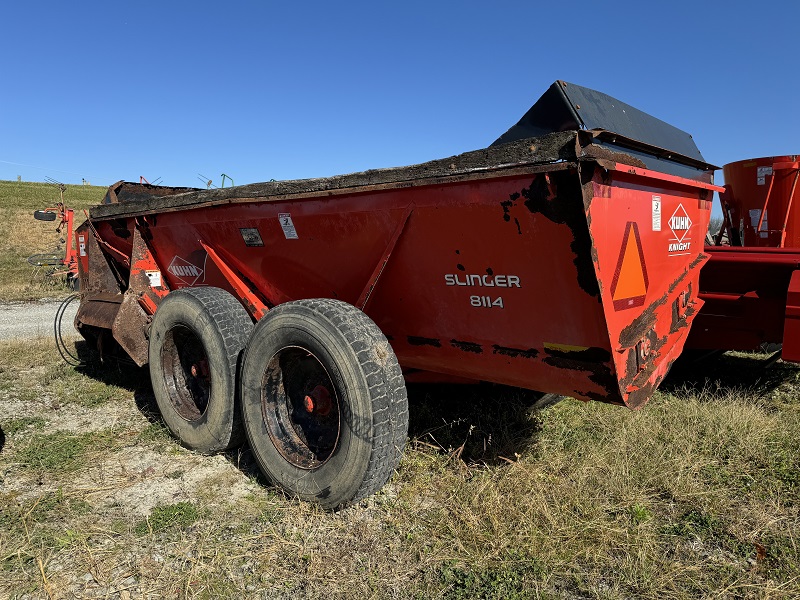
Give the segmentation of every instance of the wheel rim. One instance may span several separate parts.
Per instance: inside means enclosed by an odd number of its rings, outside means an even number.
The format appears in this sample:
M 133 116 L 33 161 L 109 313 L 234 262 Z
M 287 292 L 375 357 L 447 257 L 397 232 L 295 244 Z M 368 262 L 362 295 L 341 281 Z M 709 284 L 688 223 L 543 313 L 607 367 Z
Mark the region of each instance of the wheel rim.
M 187 421 L 194 421 L 202 417 L 206 412 L 211 392 L 212 381 L 206 353 L 201 341 L 193 331 L 184 325 L 176 325 L 166 333 L 161 353 L 161 365 L 169 398 L 175 412 Z
M 270 438 L 274 446 L 287 462 L 300 469 L 313 469 L 322 465 L 333 455 L 338 443 L 340 431 L 340 404 L 336 390 L 325 367 L 314 354 L 300 347 L 286 347 L 277 352 L 267 365 L 261 385 L 262 415 Z

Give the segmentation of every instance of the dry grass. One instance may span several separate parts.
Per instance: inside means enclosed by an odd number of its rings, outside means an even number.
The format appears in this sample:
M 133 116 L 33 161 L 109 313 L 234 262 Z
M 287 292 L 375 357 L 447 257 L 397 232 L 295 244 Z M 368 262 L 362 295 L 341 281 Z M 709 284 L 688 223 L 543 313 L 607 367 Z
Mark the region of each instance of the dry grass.
M 42 297 L 65 297 L 69 291 L 63 286 L 63 279 L 46 277 L 47 268 L 34 268 L 26 261 L 27 257 L 35 253 L 64 252 L 64 244 L 59 242 L 60 236 L 55 232 L 56 222 L 41 222 L 33 219 L 33 211 L 55 206 L 59 199 L 58 187 L 49 184 L 5 181 L 0 181 L 0 219 L 5 225 L 7 234 L 0 238 L 0 301 L 25 300 L 38 299 Z M 105 188 L 89 186 L 68 186 L 64 198 L 68 207 L 75 209 L 76 226 L 84 220 L 82 209 L 100 203 L 105 193 Z
M 61 366 L 48 340 L 30 344 L 0 343 L 0 399 L 5 445 L 0 456 L 0 597 L 366 598 L 679 598 L 718 597 L 791 598 L 800 596 L 800 556 L 795 535 L 800 529 L 800 369 L 780 363 L 747 392 L 714 376 L 714 368 L 752 382 L 758 380 L 754 357 L 730 355 L 703 372 L 673 377 L 649 405 L 637 413 L 610 406 L 567 401 L 531 417 L 514 394 L 426 387 L 412 389 L 412 441 L 395 478 L 383 491 L 361 504 L 331 515 L 282 495 L 260 479 L 247 450 L 208 458 L 184 450 L 167 434 L 154 414 L 146 374 L 111 368 L 89 373 Z

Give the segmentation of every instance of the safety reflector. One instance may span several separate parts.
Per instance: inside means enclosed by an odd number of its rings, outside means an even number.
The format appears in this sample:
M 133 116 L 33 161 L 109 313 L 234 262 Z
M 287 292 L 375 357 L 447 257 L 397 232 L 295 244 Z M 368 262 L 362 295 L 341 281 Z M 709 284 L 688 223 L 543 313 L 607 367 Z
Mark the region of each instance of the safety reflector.
M 637 224 L 633 222 L 627 222 L 621 249 L 611 287 L 611 295 L 615 310 L 622 310 L 643 305 L 649 283 Z

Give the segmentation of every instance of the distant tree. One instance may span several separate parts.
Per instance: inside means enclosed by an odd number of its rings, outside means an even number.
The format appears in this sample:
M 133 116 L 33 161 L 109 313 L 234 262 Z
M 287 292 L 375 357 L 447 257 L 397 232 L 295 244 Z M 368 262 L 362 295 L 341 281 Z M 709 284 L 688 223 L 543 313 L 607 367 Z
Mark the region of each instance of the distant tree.
M 710 234 L 715 235 L 717 234 L 722 226 L 724 219 L 720 216 L 718 217 L 712 217 L 709 222 L 708 231 Z
M 716 236 L 719 233 L 724 221 L 723 217 L 719 216 L 720 217 L 713 217 L 710 219 L 708 228 L 706 236 L 706 244 L 713 244 Z M 722 242 L 723 244 L 727 244 L 727 235 L 723 235 Z

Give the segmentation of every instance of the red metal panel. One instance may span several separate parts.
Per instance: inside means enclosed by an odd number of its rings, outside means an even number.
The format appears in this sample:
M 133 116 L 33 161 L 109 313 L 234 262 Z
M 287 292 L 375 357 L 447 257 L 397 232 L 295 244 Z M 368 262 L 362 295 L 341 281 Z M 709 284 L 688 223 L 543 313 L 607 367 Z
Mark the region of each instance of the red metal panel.
M 786 310 L 786 314 L 783 337 L 782 358 L 787 361 L 800 362 L 800 270 L 795 270 L 792 274 L 787 293 Z
M 597 277 L 602 289 L 603 307 L 617 374 L 627 403 L 636 407 L 647 399 L 681 351 L 690 324 L 703 302 L 696 298 L 700 269 L 706 258 L 700 251 L 708 225 L 710 203 L 705 198 L 707 191 L 698 189 L 692 182 L 675 178 L 666 187 L 665 179 L 647 177 L 638 171 L 619 166 L 620 170 L 611 172 L 605 182 L 594 182 L 595 195 L 589 214 L 596 257 Z M 648 276 L 644 302 L 626 305 L 614 297 L 611 284 L 617 272 L 620 254 L 623 250 L 630 221 L 636 224 L 640 235 L 639 250 Z
M 703 268 L 700 279 L 700 296 L 706 303 L 692 328 L 686 348 L 704 349 L 755 350 L 765 343 L 791 343 L 784 333 L 785 329 L 784 321 L 787 314 L 787 293 L 790 283 L 800 266 L 800 249 L 724 247 L 708 246 L 704 250 L 711 258 Z

